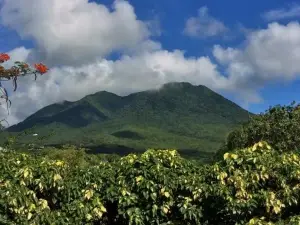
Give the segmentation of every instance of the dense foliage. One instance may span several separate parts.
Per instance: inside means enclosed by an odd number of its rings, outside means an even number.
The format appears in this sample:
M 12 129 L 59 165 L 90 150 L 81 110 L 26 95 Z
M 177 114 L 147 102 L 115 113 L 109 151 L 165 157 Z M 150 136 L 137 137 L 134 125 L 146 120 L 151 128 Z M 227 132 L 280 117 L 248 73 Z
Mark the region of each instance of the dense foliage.
M 31 155 L 3 149 L 0 153 L 0 211 L 2 224 L 131 224 L 182 224 L 182 220 L 186 224 L 296 224 L 300 223 L 299 207 L 300 181 L 300 155 L 296 152 L 283 152 L 277 151 L 264 142 L 259 142 L 253 146 L 224 154 L 224 159 L 212 165 L 197 165 L 180 157 L 175 150 L 149 150 L 139 156 L 132 154 L 110 162 L 99 159 L 97 163 L 92 166 L 75 165 L 68 161 L 54 160 L 44 156 Z
M 243 148 L 251 146 L 257 142 L 264 140 L 268 142 L 275 149 L 279 151 L 285 151 L 296 150 L 300 149 L 300 136 L 296 134 L 300 134 L 300 114 L 299 105 L 296 105 L 294 102 L 287 106 L 282 106 L 278 105 L 273 107 L 270 107 L 265 113 L 251 117 L 249 121 L 239 128 L 230 133 L 227 138 L 226 144 L 223 145 L 216 157 L 220 159 L 225 152 L 235 149 Z

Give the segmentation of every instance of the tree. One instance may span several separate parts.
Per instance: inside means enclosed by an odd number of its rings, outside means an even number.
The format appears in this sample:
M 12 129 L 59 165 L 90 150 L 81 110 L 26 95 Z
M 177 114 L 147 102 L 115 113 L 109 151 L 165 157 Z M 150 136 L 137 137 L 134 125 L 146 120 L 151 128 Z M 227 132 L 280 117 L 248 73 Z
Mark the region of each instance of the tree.
M 290 105 L 286 106 L 282 106 L 278 105 L 271 107 L 263 114 L 254 116 L 255 117 L 250 118 L 250 121 L 244 124 L 239 128 L 235 130 L 228 135 L 226 143 L 222 147 L 216 155 L 216 159 L 220 159 L 225 152 L 243 148 L 251 146 L 260 141 L 266 141 L 278 151 L 295 151 L 300 149 L 300 136 L 298 135 L 300 132 L 300 116 L 299 103 L 297 106 L 294 101 Z
M 8 97 L 7 90 L 2 85 L 2 81 L 6 81 L 11 80 L 13 81 L 14 91 L 18 90 L 17 89 L 17 80 L 19 76 L 24 76 L 32 74 L 36 75 L 35 76 L 35 81 L 37 78 L 37 74 L 41 74 L 41 75 L 45 74 L 48 70 L 48 68 L 43 64 L 42 63 L 34 64 L 35 70 L 31 69 L 28 64 L 22 62 L 16 61 L 14 66 L 8 69 L 6 69 L 2 66 L 0 66 L 0 91 L 1 95 L 0 98 L 4 99 L 6 104 L 7 104 L 7 111 L 10 106 L 11 106 L 11 102 Z M 9 60 L 10 58 L 9 54 L 4 53 L 0 53 L 0 63 L 2 63 Z M 8 122 L 4 119 L 3 119 L 1 120 L 0 121 L 0 129 L 1 129 L 5 128 L 1 122 L 5 121 Z M 9 110 L 8 113 L 9 115 Z

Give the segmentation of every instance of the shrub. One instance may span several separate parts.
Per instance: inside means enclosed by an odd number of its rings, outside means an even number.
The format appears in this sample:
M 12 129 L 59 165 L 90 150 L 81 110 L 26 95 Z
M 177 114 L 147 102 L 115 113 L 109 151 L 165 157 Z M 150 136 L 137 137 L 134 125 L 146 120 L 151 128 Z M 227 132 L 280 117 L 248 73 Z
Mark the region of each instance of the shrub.
M 289 151 L 277 151 L 264 142 L 259 142 L 253 146 L 225 153 L 222 160 L 212 165 L 196 165 L 185 159 L 181 158 L 175 150 L 149 150 L 139 156 L 131 154 L 113 162 L 106 162 L 100 161 L 94 166 L 82 167 L 72 165 L 70 161 L 54 160 L 43 157 L 38 157 L 8 150 L 0 151 L 0 221 L 5 224 L 147 224 L 183 224 L 219 224 L 233 225 L 238 224 L 297 224 L 300 220 L 299 208 L 300 184 L 300 153 Z
M 228 135 L 226 143 L 222 146 L 217 154 L 216 153 L 215 159 L 220 159 L 224 152 L 230 151 L 251 146 L 260 141 L 265 141 L 272 145 L 275 150 L 282 151 L 297 151 L 300 147 L 300 136 L 297 134 L 300 134 L 300 114 L 299 105 L 295 105 L 295 102 L 294 102 L 287 106 L 282 106 L 278 105 L 270 108 L 263 114 L 258 115 L 251 118 L 250 121 L 244 124 L 239 128 L 235 130 Z

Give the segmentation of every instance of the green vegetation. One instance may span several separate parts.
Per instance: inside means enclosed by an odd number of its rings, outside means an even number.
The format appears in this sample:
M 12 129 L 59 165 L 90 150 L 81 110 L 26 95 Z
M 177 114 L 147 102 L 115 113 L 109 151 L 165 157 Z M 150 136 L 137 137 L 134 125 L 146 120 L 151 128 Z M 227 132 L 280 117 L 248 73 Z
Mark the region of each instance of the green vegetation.
M 294 102 L 287 106 L 282 106 L 278 105 L 270 108 L 263 114 L 254 116 L 248 122 L 243 124 L 240 128 L 235 130 L 228 135 L 226 143 L 222 147 L 216 155 L 216 159 L 221 159 L 224 153 L 231 150 L 243 148 L 251 146 L 256 143 L 262 140 L 267 141 L 271 145 L 278 151 L 298 151 L 300 148 L 300 136 L 297 134 L 300 134 L 300 116 L 299 105 L 295 105 L 295 102 Z
M 145 152 L 140 152 L 128 154 L 124 153 L 122 157 L 110 154 L 92 154 L 98 150 L 82 148 L 87 144 L 79 143 L 80 132 L 76 133 L 76 129 L 86 132 L 90 128 L 87 138 L 98 134 L 103 143 L 114 145 L 114 141 L 121 138 L 130 140 L 133 147 L 142 148 L 150 137 L 157 141 L 161 141 L 166 146 L 176 143 L 184 145 L 184 128 L 163 135 L 163 129 L 158 127 L 142 128 L 139 123 L 132 123 L 117 125 L 116 121 L 110 122 L 111 126 L 106 126 L 107 131 L 98 124 L 93 123 L 86 128 L 74 128 L 72 135 L 81 146 L 64 145 L 59 148 L 41 145 L 44 140 L 40 137 L 35 144 L 25 145 L 14 145 L 15 139 L 11 137 L 6 142 L 6 148 L 0 151 L 0 224 L 43 224 L 47 225 L 80 224 L 126 225 L 169 224 L 178 225 L 183 223 L 192 225 L 196 224 L 261 225 L 289 225 L 300 224 L 299 203 L 300 191 L 300 142 L 298 137 L 300 116 L 299 106 L 292 105 L 288 106 L 276 106 L 271 108 L 264 114 L 252 116 L 250 120 L 229 134 L 225 143 L 216 155 L 216 161 L 206 164 L 200 161 L 183 158 L 176 150 L 161 150 L 149 149 Z M 208 133 L 223 126 L 203 122 L 206 118 L 202 118 L 202 126 L 208 127 Z M 48 128 L 67 126 L 56 122 L 56 126 L 49 122 Z M 40 129 L 41 134 L 48 135 L 44 124 Z M 49 113 L 53 116 L 53 111 L 37 112 L 37 114 Z M 21 136 L 24 140 L 29 135 L 24 132 Z M 155 133 L 162 135 L 159 139 L 155 139 Z M 196 132 L 194 137 L 196 143 L 197 135 L 202 134 Z M 113 147 L 107 146 L 108 153 Z M 227 125 L 234 124 L 231 120 Z M 201 126 L 194 123 L 193 127 Z M 188 117 L 181 116 L 188 121 Z M 24 130 L 32 134 L 31 130 Z M 165 131 L 167 126 L 163 125 Z M 33 115 L 29 120 L 33 120 Z
M 251 147 L 224 154 L 224 159 L 211 165 L 201 165 L 192 163 L 188 160 L 181 158 L 175 150 L 149 150 L 139 156 L 132 154 L 110 162 L 99 159 L 96 165 L 76 164 L 72 161 L 52 160 L 47 157 L 29 155 L 9 150 L 1 150 L 0 155 L 0 197 L 0 219 L 2 224 L 122 224 L 183 224 L 217 224 L 288 224 L 292 225 L 300 222 L 299 208 L 300 180 L 300 155 L 296 152 L 283 152 L 277 151 L 264 142 L 260 142 Z
M 66 102 L 50 105 L 42 109 L 30 116 L 22 122 L 9 128 L 1 135 L 0 139 L 5 140 L 8 135 L 17 135 L 26 130 L 27 134 L 18 135 L 18 144 L 36 142 L 37 138 L 31 134 L 37 133 L 41 136 L 47 136 L 53 131 L 52 136 L 42 141 L 43 145 L 59 145 L 68 144 L 81 145 L 96 152 L 126 154 L 130 152 L 144 152 L 147 148 L 162 149 L 168 148 L 177 149 L 183 156 L 192 158 L 199 157 L 204 160 L 212 156 L 217 150 L 227 134 L 241 123 L 249 120 L 249 112 L 204 86 L 194 86 L 188 83 L 169 83 L 159 90 L 147 91 L 136 93 L 123 97 L 104 91 L 90 95 L 76 102 Z

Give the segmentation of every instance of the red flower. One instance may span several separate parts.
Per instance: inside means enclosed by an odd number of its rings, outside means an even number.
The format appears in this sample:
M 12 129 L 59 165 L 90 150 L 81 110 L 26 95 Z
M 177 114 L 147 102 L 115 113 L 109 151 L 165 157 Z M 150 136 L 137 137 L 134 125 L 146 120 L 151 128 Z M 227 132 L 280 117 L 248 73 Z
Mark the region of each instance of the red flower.
M 8 54 L 4 53 L 0 53 L 0 61 L 1 63 L 9 60 L 10 58 L 10 56 Z
M 39 73 L 43 74 L 47 72 L 48 70 L 48 69 L 44 64 L 40 63 L 39 64 L 35 64 L 34 66 Z

